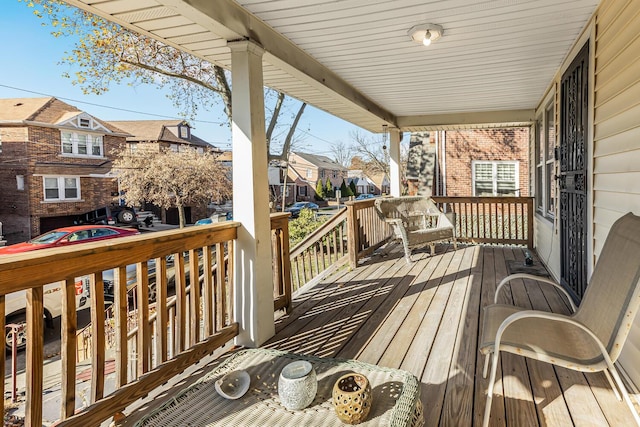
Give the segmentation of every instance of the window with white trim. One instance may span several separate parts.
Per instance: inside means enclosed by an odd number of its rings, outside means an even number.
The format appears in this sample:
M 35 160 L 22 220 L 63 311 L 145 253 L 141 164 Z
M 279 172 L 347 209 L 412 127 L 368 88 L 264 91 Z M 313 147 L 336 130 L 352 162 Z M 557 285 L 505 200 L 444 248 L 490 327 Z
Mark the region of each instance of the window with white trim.
M 104 152 L 103 141 L 103 136 L 101 135 L 63 131 L 61 134 L 61 151 L 64 155 L 96 157 L 103 157 Z
M 543 216 L 552 219 L 555 214 L 555 153 L 556 141 L 554 104 L 552 99 L 547 105 L 544 110 L 537 118 L 535 149 L 535 195 L 536 211 Z
M 472 161 L 473 177 L 473 192 L 474 196 L 517 196 L 519 193 L 519 165 L 517 161 Z
M 313 174 L 312 169 L 306 169 L 306 178 L 308 179 L 312 178 Z
M 66 177 L 47 176 L 43 177 L 44 189 L 44 201 L 55 201 L 78 200 L 80 199 L 80 181 L 79 177 Z

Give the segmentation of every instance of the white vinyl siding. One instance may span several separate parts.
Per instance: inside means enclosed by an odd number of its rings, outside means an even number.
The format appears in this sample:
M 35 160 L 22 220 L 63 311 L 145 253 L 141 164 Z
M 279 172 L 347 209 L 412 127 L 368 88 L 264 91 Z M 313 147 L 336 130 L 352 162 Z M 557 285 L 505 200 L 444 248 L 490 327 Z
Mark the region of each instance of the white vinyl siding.
M 71 132 L 63 131 L 61 134 L 61 152 L 66 155 L 85 157 L 103 157 L 104 153 L 103 136 L 94 134 Z
M 44 191 L 44 201 L 59 201 L 80 200 L 80 177 L 66 177 L 47 176 L 43 177 Z
M 640 24 L 640 2 L 620 2 L 613 0 L 604 0 L 598 12 L 594 98 L 593 183 L 593 251 L 596 262 L 613 222 L 628 212 L 640 215 L 640 129 L 640 81 L 638 72 L 640 68 L 640 46 L 637 29 Z M 640 388 L 640 319 L 636 318 L 631 327 L 628 341 L 625 345 L 619 360 L 623 369 L 636 386 Z

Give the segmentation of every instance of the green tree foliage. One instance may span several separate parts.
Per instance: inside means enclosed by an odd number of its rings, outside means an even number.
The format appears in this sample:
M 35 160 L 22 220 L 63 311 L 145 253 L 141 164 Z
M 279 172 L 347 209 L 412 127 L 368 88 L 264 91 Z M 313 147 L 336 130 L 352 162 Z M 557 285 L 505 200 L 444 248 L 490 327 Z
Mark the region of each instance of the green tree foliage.
M 335 192 L 334 187 L 332 183 L 328 177 L 327 177 L 325 185 L 325 193 L 326 197 L 335 197 Z
M 321 226 L 326 221 L 326 217 L 318 217 L 312 210 L 304 208 L 300 212 L 298 218 L 292 219 L 289 223 L 289 231 L 290 247 L 292 248 L 307 236 Z
M 353 196 L 357 196 L 358 194 L 354 179 L 352 180 L 349 185 L 349 187 L 351 191 Z
M 345 181 L 343 178 L 342 183 L 340 189 L 342 197 L 349 197 L 354 195 L 349 187 L 350 186 L 347 186 Z
M 316 184 L 316 189 L 315 189 L 317 196 L 318 196 L 323 199 L 325 196 L 325 189 L 323 184 L 321 180 L 319 178 Z

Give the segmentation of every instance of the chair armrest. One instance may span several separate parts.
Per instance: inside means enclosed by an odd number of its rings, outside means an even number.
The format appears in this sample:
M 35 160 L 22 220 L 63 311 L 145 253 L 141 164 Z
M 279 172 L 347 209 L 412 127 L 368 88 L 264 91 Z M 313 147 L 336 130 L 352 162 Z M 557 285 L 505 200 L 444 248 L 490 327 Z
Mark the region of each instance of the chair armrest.
M 537 281 L 543 283 L 549 284 L 560 290 L 562 294 L 566 297 L 570 305 L 573 312 L 576 312 L 577 309 L 572 299 L 569 294 L 565 289 L 555 282 L 547 278 L 524 273 L 517 273 L 508 276 L 503 279 L 499 284 L 496 289 L 494 297 L 494 303 L 497 303 L 498 295 L 500 291 L 506 284 L 512 280 L 519 279 L 528 279 Z

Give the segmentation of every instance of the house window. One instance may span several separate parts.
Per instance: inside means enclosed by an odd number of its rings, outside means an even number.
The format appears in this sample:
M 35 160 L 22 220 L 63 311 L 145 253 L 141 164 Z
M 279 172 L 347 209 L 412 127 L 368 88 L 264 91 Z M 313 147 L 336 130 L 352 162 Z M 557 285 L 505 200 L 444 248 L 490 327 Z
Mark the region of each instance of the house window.
M 544 111 L 539 115 L 537 119 L 535 147 L 535 200 L 537 212 L 545 217 L 550 218 L 554 218 L 555 202 L 555 184 L 554 186 L 555 174 L 554 170 L 555 162 L 555 149 L 556 143 L 554 103 L 551 100 L 547 105 Z
M 90 119 L 84 118 L 80 118 L 79 121 L 79 126 L 85 128 L 89 128 L 91 123 Z
M 335 170 L 332 171 L 333 177 L 333 178 L 337 178 L 338 176 L 338 172 Z
M 176 144 L 172 144 L 171 143 L 170 148 L 171 151 L 176 153 L 179 152 L 179 146 Z
M 312 170 L 313 169 L 306 169 L 306 178 L 308 179 L 312 178 L 313 175 Z
M 94 135 L 83 133 L 65 132 L 61 132 L 61 150 L 63 154 L 81 156 L 102 157 L 104 152 L 102 135 Z
M 24 175 L 16 175 L 16 179 L 17 189 L 19 191 L 24 191 Z
M 474 196 L 515 196 L 519 194 L 518 181 L 519 174 L 518 171 L 518 162 L 500 161 L 487 162 L 485 161 L 475 161 L 472 163 L 473 169 L 473 184 Z
M 189 127 L 184 125 L 180 125 L 179 128 L 179 134 L 180 138 L 185 139 L 189 139 Z
M 320 171 L 320 178 L 324 179 L 325 177 L 325 171 L 324 169 Z
M 47 201 L 72 200 L 79 200 L 80 196 L 80 182 L 79 177 L 44 177 L 44 200 Z
M 307 196 L 307 186 L 299 186 L 298 189 L 298 195 L 301 196 Z

